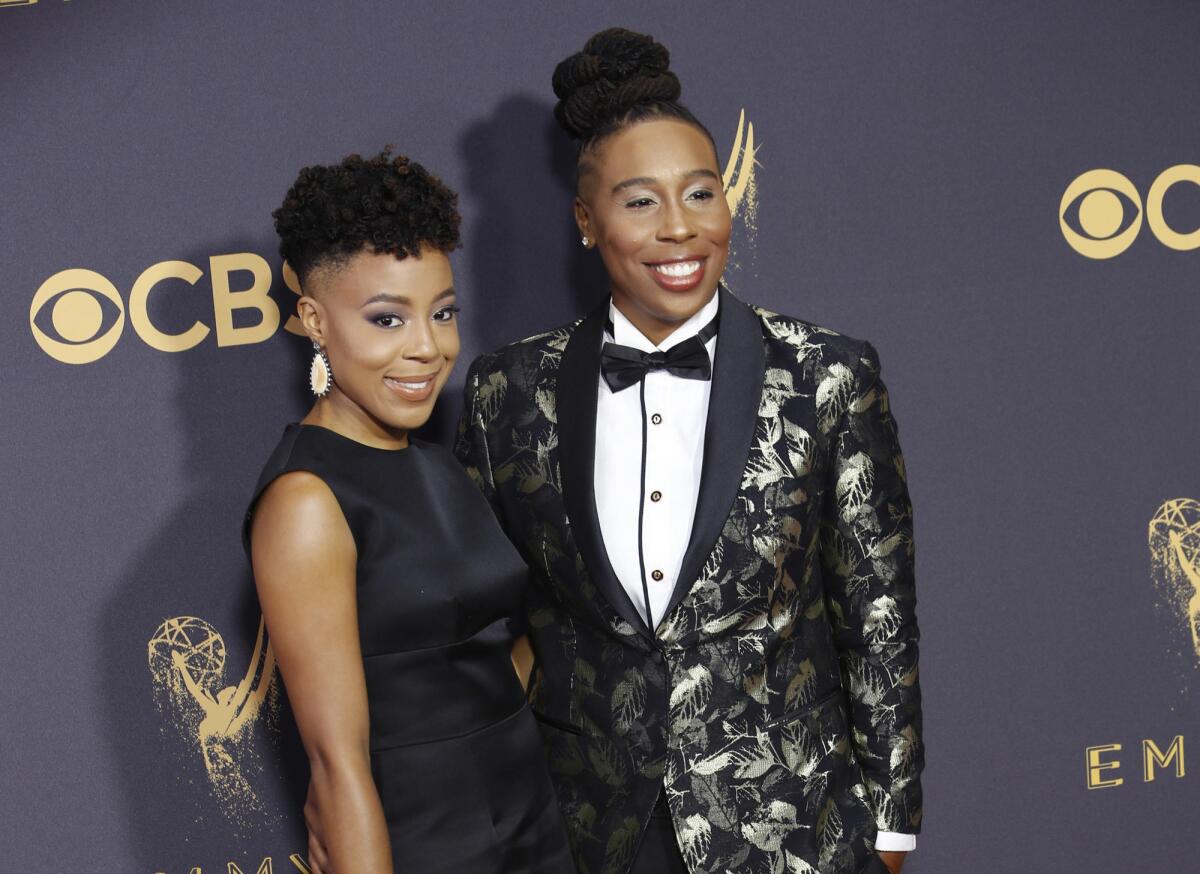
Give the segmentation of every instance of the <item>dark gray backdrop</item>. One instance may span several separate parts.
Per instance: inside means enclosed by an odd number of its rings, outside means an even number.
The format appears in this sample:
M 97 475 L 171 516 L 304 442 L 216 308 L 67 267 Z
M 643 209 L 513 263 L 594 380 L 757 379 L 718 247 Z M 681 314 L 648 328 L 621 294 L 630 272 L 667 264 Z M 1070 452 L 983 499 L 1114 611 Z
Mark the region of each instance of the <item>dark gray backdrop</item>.
M 167 617 L 201 616 L 229 645 L 224 684 L 236 685 L 251 655 L 257 616 L 238 536 L 244 501 L 283 424 L 303 414 L 303 343 L 281 330 L 264 343 L 219 347 L 214 333 L 188 352 L 162 353 L 141 341 L 128 320 L 113 351 L 89 365 L 56 362 L 35 343 L 28 308 L 42 282 L 68 267 L 99 271 L 127 298 L 145 267 L 178 258 L 205 271 L 195 286 L 168 281 L 151 296 L 150 317 L 165 332 L 214 321 L 208 257 L 250 251 L 271 262 L 276 300 L 290 310 L 269 217 L 300 166 L 395 143 L 461 192 L 465 248 L 454 257 L 463 304 L 464 357 L 578 316 L 603 290 L 593 262 L 581 255 L 570 218 L 569 147 L 552 127 L 552 66 L 598 28 L 618 24 L 653 33 L 670 46 L 688 105 L 711 126 L 724 156 L 744 108 L 760 144 L 755 228 L 740 224 L 729 283 L 741 297 L 872 341 L 879 348 L 902 432 L 916 512 L 928 756 L 927 822 L 909 872 L 1192 871 L 1200 775 L 1142 777 L 1142 742 L 1199 744 L 1198 653 L 1152 566 L 1146 528 L 1164 500 L 1200 497 L 1199 251 L 1169 250 L 1145 227 L 1124 253 L 1101 261 L 1077 254 L 1060 231 L 1059 201 L 1072 179 L 1095 167 L 1120 171 L 1144 198 L 1160 171 L 1200 161 L 1200 7 L 1184 0 L 1122 2 L 716 3 L 119 2 L 46 0 L 0 7 L 0 288 L 9 313 L 0 336 L 4 449 L 0 536 L 0 828 L 4 870 L 133 872 L 256 871 L 268 855 L 279 872 L 304 845 L 297 814 L 305 776 L 286 710 L 272 722 L 266 707 L 233 757 L 261 804 L 247 809 L 211 784 L 195 735 L 198 704 L 165 696 L 148 667 L 148 640 Z M 1200 186 L 1174 186 L 1163 210 L 1178 231 L 1200 227 Z M 1122 786 L 1088 790 L 1084 749 L 1110 743 L 1123 749 L 1100 754 Z M 442 402 L 433 433 L 448 438 L 465 366 Z

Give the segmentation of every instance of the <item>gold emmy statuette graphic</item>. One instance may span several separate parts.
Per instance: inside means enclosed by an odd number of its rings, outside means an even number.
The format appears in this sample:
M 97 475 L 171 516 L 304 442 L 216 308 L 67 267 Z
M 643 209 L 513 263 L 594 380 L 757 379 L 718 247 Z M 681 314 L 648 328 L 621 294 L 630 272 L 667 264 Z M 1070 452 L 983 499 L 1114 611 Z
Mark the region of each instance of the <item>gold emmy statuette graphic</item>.
M 1181 498 L 1167 501 L 1161 505 L 1149 525 L 1149 542 L 1156 581 L 1160 595 L 1167 605 L 1174 607 L 1180 619 L 1186 622 L 1195 655 L 1200 661 L 1200 501 Z
M 262 712 L 275 682 L 275 660 L 261 617 L 255 645 L 245 674 L 236 686 L 225 684 L 226 645 L 218 630 L 199 617 L 184 616 L 167 619 L 156 630 L 148 644 L 148 663 L 157 690 L 167 698 L 170 719 L 182 736 L 195 743 L 215 793 L 226 813 L 235 820 L 250 812 L 263 812 L 262 805 L 245 774 L 246 767 L 254 757 L 250 729 Z

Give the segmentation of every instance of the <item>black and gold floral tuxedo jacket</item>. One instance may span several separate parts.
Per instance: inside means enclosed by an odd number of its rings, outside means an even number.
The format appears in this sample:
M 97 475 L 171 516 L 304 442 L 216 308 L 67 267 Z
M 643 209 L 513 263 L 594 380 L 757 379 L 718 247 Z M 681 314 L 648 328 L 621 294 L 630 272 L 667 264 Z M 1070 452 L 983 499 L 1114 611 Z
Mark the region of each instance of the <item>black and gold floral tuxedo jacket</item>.
M 807 323 L 747 306 L 722 289 L 720 331 L 708 414 L 703 471 L 692 536 L 667 613 L 657 628 L 648 629 L 615 576 L 603 545 L 592 489 L 600 351 L 607 305 L 574 325 L 527 339 L 475 360 L 468 377 L 457 452 L 533 570 L 527 617 L 536 660 L 528 694 L 542 731 L 580 874 L 617 874 L 628 869 L 656 799 L 664 786 L 682 854 L 691 872 L 857 872 L 868 863 L 877 829 L 915 833 L 920 825 L 922 752 L 910 504 L 896 431 L 873 347 Z

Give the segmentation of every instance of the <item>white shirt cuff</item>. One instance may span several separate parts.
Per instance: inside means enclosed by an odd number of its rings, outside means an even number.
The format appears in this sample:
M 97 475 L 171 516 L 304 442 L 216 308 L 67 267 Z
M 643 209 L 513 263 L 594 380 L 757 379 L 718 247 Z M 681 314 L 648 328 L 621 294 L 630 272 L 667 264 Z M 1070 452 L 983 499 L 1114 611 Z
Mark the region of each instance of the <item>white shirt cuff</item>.
M 875 850 L 887 852 L 891 851 L 910 852 L 916 848 L 916 835 L 883 831 L 878 831 L 875 843 Z

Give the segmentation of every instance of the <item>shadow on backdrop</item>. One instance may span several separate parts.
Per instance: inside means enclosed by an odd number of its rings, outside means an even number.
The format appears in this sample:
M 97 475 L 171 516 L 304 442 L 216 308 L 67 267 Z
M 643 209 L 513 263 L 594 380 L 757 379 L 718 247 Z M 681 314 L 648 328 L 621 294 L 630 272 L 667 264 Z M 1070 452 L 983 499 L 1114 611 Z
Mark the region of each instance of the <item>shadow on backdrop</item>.
M 463 206 L 474 216 L 463 235 L 467 290 L 463 316 L 464 362 L 456 377 L 460 387 L 473 355 L 570 322 L 588 313 L 607 293 L 607 278 L 597 253 L 582 249 L 573 217 L 575 150 L 563 132 L 556 125 L 551 104 L 520 94 L 503 99 L 490 115 L 469 125 L 460 141 L 460 155 L 467 168 L 466 189 L 460 193 Z M 449 440 L 459 411 L 460 391 L 449 391 L 427 429 L 431 439 Z
M 491 116 L 469 125 L 461 141 L 461 155 L 468 169 L 466 197 L 476 217 L 463 236 L 471 283 L 477 297 L 478 317 L 467 322 L 467 331 L 482 349 L 490 349 L 579 318 L 600 300 L 606 291 L 606 277 L 598 255 L 582 248 L 573 218 L 575 150 L 554 121 L 551 104 L 517 94 L 500 102 Z M 529 322 L 533 313 L 538 323 Z
M 174 872 L 236 864 L 255 871 L 264 856 L 273 856 L 275 870 L 292 870 L 286 856 L 308 846 L 300 813 L 308 778 L 307 764 L 278 676 L 272 689 L 258 640 L 260 615 L 249 566 L 240 541 L 240 521 L 261 467 L 286 423 L 303 416 L 307 345 L 279 327 L 269 354 L 252 346 L 218 348 L 211 334 L 195 349 L 165 357 L 177 367 L 175 437 L 184 448 L 184 478 L 174 507 L 124 574 L 104 608 L 99 635 L 105 669 L 103 694 L 105 731 L 119 775 L 118 796 L 112 799 L 129 831 L 126 843 L 139 872 Z M 194 302 L 187 293 L 168 290 L 154 295 L 153 320 L 165 331 L 183 330 L 194 317 Z M 264 252 L 260 241 L 237 240 L 222 247 L 208 246 L 187 260 L 206 269 L 209 252 Z M 283 285 L 276 263 L 272 293 L 285 319 L 296 299 Z M 287 368 L 285 398 L 263 397 L 282 383 L 277 374 L 250 371 L 261 366 Z M 167 478 L 143 468 L 146 490 L 161 488 Z

